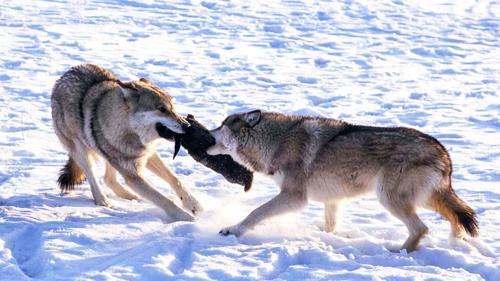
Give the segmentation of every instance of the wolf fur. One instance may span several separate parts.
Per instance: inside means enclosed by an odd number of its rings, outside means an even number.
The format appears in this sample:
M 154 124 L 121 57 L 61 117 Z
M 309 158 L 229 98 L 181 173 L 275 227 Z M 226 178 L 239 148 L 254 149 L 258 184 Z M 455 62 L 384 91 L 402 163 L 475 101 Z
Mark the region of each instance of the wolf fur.
M 223 235 L 233 234 L 239 237 L 264 219 L 304 207 L 308 200 L 323 202 L 325 207 L 325 231 L 335 232 L 337 223 L 337 212 L 342 200 L 372 191 L 376 193 L 381 204 L 392 214 L 406 225 L 410 235 L 401 247 L 409 252 L 415 250 L 428 229 L 415 212 L 419 206 L 437 211 L 450 222 L 453 236 L 462 238 L 465 231 L 472 236 L 478 235 L 478 224 L 474 211 L 456 195 L 451 186 L 452 165 L 448 152 L 435 138 L 413 129 L 400 127 L 394 128 L 359 126 L 333 119 L 283 115 L 256 110 L 251 112 L 231 115 L 225 119 L 221 126 L 211 132 L 217 143 L 206 151 L 212 155 L 227 154 L 250 170 L 268 175 L 275 179 L 281 190 L 278 195 L 252 212 L 241 223 L 220 230 Z
M 95 160 L 102 158 L 106 164 L 104 182 L 120 197 L 127 199 L 139 199 L 138 195 L 152 202 L 164 210 L 173 220 L 193 220 L 193 215 L 201 209 L 200 204 L 162 162 L 155 148 L 159 136 L 154 125 L 160 123 L 176 133 L 182 134 L 189 123 L 176 113 L 173 107 L 172 98 L 144 77 L 139 80 L 124 83 L 108 70 L 93 64 L 83 64 L 69 69 L 55 84 L 51 96 L 53 125 L 56 134 L 69 155 L 69 159 L 60 174 L 58 182 L 62 192 L 69 192 L 86 178 L 89 182 L 95 204 L 110 207 L 111 204 L 96 177 L 95 172 Z M 143 174 L 146 168 L 165 180 L 174 190 L 189 213 L 180 208 L 148 183 Z M 121 174 L 134 193 L 117 181 L 117 173 Z

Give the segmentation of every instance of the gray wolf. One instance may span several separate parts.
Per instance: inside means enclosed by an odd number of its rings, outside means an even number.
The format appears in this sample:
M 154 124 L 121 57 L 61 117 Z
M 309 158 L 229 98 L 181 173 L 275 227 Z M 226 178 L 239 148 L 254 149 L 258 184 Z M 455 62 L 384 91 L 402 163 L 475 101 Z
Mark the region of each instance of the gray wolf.
M 193 215 L 202 209 L 199 203 L 164 164 L 155 149 L 160 136 L 155 127 L 158 122 L 178 134 L 184 133 L 184 128 L 190 124 L 175 112 L 171 97 L 144 77 L 138 80 L 124 83 L 108 70 L 92 64 L 84 64 L 73 67 L 59 78 L 53 88 L 51 100 L 53 125 L 56 134 L 69 155 L 69 159 L 61 172 L 58 182 L 63 193 L 73 190 L 75 185 L 82 183 L 85 178 L 89 181 L 95 204 L 110 207 L 111 205 L 95 174 L 95 160 L 102 159 L 105 163 L 104 183 L 118 196 L 127 199 L 139 199 L 136 193 L 162 209 L 174 220 L 194 220 Z M 143 174 L 147 168 L 168 183 L 174 190 L 182 202 L 185 211 L 148 183 Z M 120 184 L 116 179 L 119 172 L 135 193 Z
M 464 230 L 472 236 L 478 235 L 478 225 L 475 213 L 466 203 L 459 198 L 452 188 L 451 183 L 452 166 L 448 152 L 435 138 L 410 128 L 389 128 L 352 125 L 341 120 L 284 115 L 257 111 L 231 115 L 224 120 L 219 128 L 210 131 L 217 143 L 206 151 L 211 155 L 228 154 L 236 161 L 253 171 L 272 176 L 280 187 L 280 193 L 269 201 L 253 211 L 241 222 L 233 226 L 222 229 L 220 233 L 224 235 L 242 235 L 264 219 L 306 206 L 308 200 L 323 202 L 325 207 L 325 230 L 330 233 L 335 231 L 337 219 L 336 214 L 342 200 L 362 194 L 369 191 L 375 191 L 379 201 L 389 212 L 405 224 L 409 232 L 409 236 L 401 247 L 409 252 L 414 251 L 428 229 L 420 219 L 416 212 L 417 208 L 424 207 L 436 211 L 450 222 L 453 236 L 460 238 L 464 238 Z

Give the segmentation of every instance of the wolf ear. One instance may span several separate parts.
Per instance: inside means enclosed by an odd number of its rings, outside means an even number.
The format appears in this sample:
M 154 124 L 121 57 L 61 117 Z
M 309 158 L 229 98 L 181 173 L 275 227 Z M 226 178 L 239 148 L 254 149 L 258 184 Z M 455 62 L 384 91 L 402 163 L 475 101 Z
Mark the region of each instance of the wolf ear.
M 248 127 L 253 127 L 259 123 L 261 119 L 261 110 L 255 110 L 244 114 L 243 117 L 244 121 L 247 123 Z
M 150 80 L 146 78 L 140 78 L 139 81 L 150 84 L 152 84 Z
M 130 107 L 134 104 L 138 104 L 137 103 L 139 99 L 139 93 L 137 89 L 133 86 L 121 86 L 123 85 L 119 86 L 119 89 L 123 96 L 125 103 L 128 107 Z

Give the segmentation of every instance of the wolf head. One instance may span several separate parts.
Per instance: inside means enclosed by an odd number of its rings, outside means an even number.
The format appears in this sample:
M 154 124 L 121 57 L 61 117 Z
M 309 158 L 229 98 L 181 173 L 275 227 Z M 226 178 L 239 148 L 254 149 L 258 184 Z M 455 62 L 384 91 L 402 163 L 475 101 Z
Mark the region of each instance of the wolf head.
M 231 156 L 236 161 L 256 171 L 255 163 L 257 162 L 251 160 L 248 155 L 242 159 L 242 153 L 247 152 L 258 152 L 256 150 L 259 146 L 257 142 L 260 139 L 255 135 L 259 134 L 258 129 L 262 117 L 262 113 L 259 109 L 251 112 L 230 115 L 223 121 L 221 126 L 209 132 L 214 138 L 216 143 L 207 149 L 207 153 L 210 155 L 226 154 Z M 253 153 L 257 158 L 259 153 Z
M 146 79 L 142 78 L 140 80 L 121 84 L 120 88 L 123 94 L 129 117 L 131 127 L 140 137 L 143 143 L 148 142 L 158 137 L 158 133 L 156 130 L 156 124 L 159 123 L 176 133 L 182 134 L 185 132 L 184 128 L 189 127 L 189 123 L 174 110 L 171 96 L 164 92 L 158 87 Z

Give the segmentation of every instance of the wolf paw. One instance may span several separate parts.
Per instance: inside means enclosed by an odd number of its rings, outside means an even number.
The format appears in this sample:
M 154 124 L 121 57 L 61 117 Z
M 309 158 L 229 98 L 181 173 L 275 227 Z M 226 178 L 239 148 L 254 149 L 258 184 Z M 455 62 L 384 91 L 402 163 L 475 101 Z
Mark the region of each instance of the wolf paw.
M 174 221 L 194 221 L 194 217 L 188 213 L 182 210 L 181 210 L 175 214 L 171 214 L 167 213 Z
M 194 215 L 196 215 L 203 211 L 203 209 L 201 205 L 193 196 L 189 195 L 187 196 L 183 196 L 179 199 L 181 199 L 183 208 L 187 210 L 193 214 Z
M 219 231 L 219 234 L 224 236 L 233 235 L 237 237 L 241 236 L 245 232 L 245 228 L 242 225 L 238 224 L 236 225 L 224 228 Z
M 108 208 L 112 208 L 113 206 L 111 202 L 110 203 L 109 199 L 105 198 L 102 198 L 98 200 L 96 199 L 95 198 L 94 203 L 99 206 L 107 207 Z
M 386 249 L 390 252 L 397 254 L 407 254 L 412 252 L 416 250 L 416 248 L 407 248 L 403 246 L 399 247 L 386 247 Z

